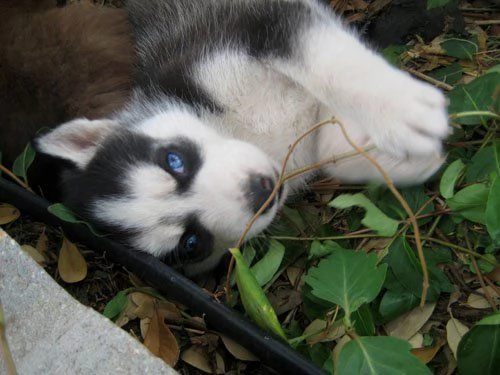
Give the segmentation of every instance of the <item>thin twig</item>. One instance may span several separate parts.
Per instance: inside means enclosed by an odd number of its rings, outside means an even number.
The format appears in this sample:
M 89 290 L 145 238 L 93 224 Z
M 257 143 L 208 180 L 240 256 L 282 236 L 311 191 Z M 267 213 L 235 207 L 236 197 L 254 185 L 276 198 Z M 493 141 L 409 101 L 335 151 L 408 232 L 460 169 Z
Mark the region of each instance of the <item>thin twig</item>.
M 24 182 L 20 179 L 12 172 L 2 164 L 0 164 L 0 171 L 1 171 L 6 174 L 22 187 L 29 191 L 33 193 L 32 189 Z
M 420 236 L 420 232 L 415 214 L 413 212 L 406 201 L 395 187 L 392 180 L 375 159 L 374 159 L 365 151 L 353 142 L 348 135 L 342 122 L 336 120 L 346 140 L 349 144 L 369 161 L 370 161 L 382 176 L 388 187 L 399 202 L 408 215 L 413 227 L 418 256 L 421 264 L 423 275 L 422 292 L 420 306 L 423 307 L 426 299 L 429 286 L 429 278 L 427 266 L 422 247 Z
M 432 84 L 437 87 L 444 89 L 444 90 L 449 91 L 453 90 L 453 86 L 452 86 L 441 81 L 435 79 L 418 71 L 411 68 L 406 67 L 405 70 L 419 78 L 428 82 Z

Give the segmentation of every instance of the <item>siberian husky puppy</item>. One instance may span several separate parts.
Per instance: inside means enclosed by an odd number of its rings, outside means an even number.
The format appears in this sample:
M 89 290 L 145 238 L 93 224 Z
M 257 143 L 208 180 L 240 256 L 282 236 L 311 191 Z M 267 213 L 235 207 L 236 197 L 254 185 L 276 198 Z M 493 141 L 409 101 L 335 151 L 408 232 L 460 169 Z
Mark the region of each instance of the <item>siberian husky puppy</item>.
M 193 275 L 213 268 L 229 246 L 235 244 L 248 222 L 269 196 L 277 181 L 281 163 L 294 140 L 318 121 L 334 116 L 342 121 L 352 139 L 360 146 L 374 145 L 370 153 L 398 184 L 409 184 L 423 181 L 433 174 L 443 162 L 441 146 L 443 138 L 449 133 L 445 98 L 438 90 L 397 70 L 368 48 L 325 7 L 313 0 L 128 0 L 126 5 L 135 35 L 137 63 L 132 96 L 127 105 L 114 116 L 93 121 L 80 117 L 35 140 L 39 151 L 71 162 L 76 167 L 64 178 L 65 202 L 79 214 L 118 236 L 129 245 L 159 257 L 167 257 L 183 263 L 187 274 Z M 352 150 L 338 126 L 326 125 L 300 142 L 287 165 L 287 172 Z M 321 171 L 342 181 L 359 182 L 381 179 L 373 165 L 360 155 L 324 166 Z M 262 231 L 271 223 L 287 194 L 303 188 L 310 174 L 291 180 L 255 223 L 249 233 L 250 237 Z

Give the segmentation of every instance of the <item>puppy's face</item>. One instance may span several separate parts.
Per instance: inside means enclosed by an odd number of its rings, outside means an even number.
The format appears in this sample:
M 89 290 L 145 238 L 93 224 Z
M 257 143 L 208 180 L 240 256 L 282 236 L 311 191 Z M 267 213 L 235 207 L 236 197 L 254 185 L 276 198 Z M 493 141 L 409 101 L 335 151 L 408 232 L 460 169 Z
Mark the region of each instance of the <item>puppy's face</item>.
M 84 119 L 74 120 L 37 139 L 36 146 L 39 151 L 70 161 L 77 166 L 67 177 L 64 184 L 65 202 L 79 214 L 118 236 L 129 245 L 183 266 L 189 276 L 212 269 L 229 246 L 234 246 L 252 217 L 267 199 L 277 182 L 279 166 L 258 148 L 250 144 L 220 136 L 189 113 L 178 110 L 158 114 L 132 127 L 125 127 L 108 120 L 91 121 Z M 260 232 L 270 224 L 285 196 L 281 191 L 250 229 L 249 237 Z

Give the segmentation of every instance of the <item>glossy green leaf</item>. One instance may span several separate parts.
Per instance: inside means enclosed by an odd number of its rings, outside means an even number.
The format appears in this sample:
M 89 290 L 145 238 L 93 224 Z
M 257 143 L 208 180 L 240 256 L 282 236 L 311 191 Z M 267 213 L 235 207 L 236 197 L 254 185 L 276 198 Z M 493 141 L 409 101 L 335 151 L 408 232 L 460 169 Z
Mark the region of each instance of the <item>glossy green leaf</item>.
M 491 186 L 487 201 L 485 215 L 485 219 L 487 230 L 494 244 L 500 244 L 500 177 L 496 177 Z
M 472 60 L 478 51 L 478 47 L 477 43 L 472 41 L 463 39 L 456 38 L 452 38 L 442 42 L 441 45 L 446 55 L 460 59 Z
M 401 55 L 409 49 L 409 46 L 393 45 L 382 50 L 382 54 L 387 61 L 393 65 L 400 67 L 401 63 Z
M 338 249 L 327 257 L 320 261 L 317 267 L 311 268 L 305 278 L 305 282 L 312 288 L 311 293 L 315 296 L 321 299 L 341 306 L 345 311 L 347 320 L 349 320 L 351 314 L 359 308 L 362 304 L 371 302 L 377 296 L 380 291 L 384 281 L 387 268 L 387 264 L 377 265 L 378 257 L 374 254 L 367 255 L 366 253 L 343 249 Z
M 16 159 L 13 164 L 12 168 L 12 172 L 18 176 L 27 179 L 27 172 L 31 164 L 33 163 L 36 153 L 35 149 L 29 143 L 20 155 Z
M 271 239 L 269 245 L 269 247 L 266 253 L 262 259 L 258 261 L 255 265 L 251 267 L 251 271 L 260 286 L 264 285 L 270 281 L 278 270 L 283 258 L 285 251 L 285 247 L 279 242 L 275 240 Z
M 125 308 L 128 302 L 127 293 L 128 295 L 128 290 L 124 290 L 117 293 L 114 298 L 109 301 L 106 305 L 102 314 L 109 319 L 113 320 L 118 317 L 118 316 Z
M 51 214 L 57 217 L 63 221 L 76 224 L 82 224 L 86 226 L 93 234 L 97 236 L 101 236 L 89 223 L 81 219 L 70 209 L 61 203 L 57 203 L 49 206 L 47 209 Z
M 372 312 L 369 304 L 363 304 L 360 308 L 352 313 L 351 317 L 356 333 L 361 336 L 371 336 L 375 334 L 376 327 L 374 321 Z
M 467 84 L 457 86 L 449 93 L 450 105 L 448 110 L 450 114 L 472 111 L 496 111 L 500 110 L 497 90 L 500 85 L 500 73 L 494 72 L 486 74 L 475 79 L 471 82 Z M 472 125 L 479 124 L 486 122 L 487 118 L 483 116 L 469 116 L 453 120 L 458 123 L 466 125 Z
M 464 163 L 459 159 L 457 159 L 448 166 L 444 172 L 441 178 L 439 187 L 441 195 L 445 198 L 450 198 L 454 195 L 454 191 L 456 183 L 458 179 L 464 172 L 466 167 Z
M 383 318 L 384 322 L 389 321 L 409 311 L 415 307 L 419 304 L 420 298 L 414 294 L 410 292 L 402 290 L 395 291 L 391 290 L 387 290 L 384 294 L 380 303 L 379 312 Z
M 310 250 L 308 256 L 308 260 L 316 259 L 324 257 L 330 254 L 337 249 L 344 249 L 334 241 L 328 240 L 322 242 L 315 240 L 311 242 Z
M 410 353 L 411 345 L 407 342 L 396 338 L 376 336 L 377 337 L 358 337 L 353 340 L 348 342 L 340 351 L 336 368 L 336 374 L 341 375 L 363 374 L 364 375 L 427 375 L 431 374 L 430 370 L 419 360 Z
M 496 165 L 493 161 L 495 160 L 495 153 L 494 147 L 496 147 L 497 152 L 500 148 L 498 144 L 495 146 L 490 146 L 480 149 L 472 158 L 470 162 L 467 166 L 465 177 L 465 182 L 470 183 L 482 182 L 488 180 L 491 173 L 496 169 Z
M 243 305 L 246 312 L 255 323 L 263 329 L 276 335 L 286 340 L 286 336 L 271 305 L 245 261 L 239 249 L 231 247 L 230 251 L 235 260 L 235 267 L 236 281 Z
M 461 78 L 463 74 L 463 69 L 459 63 L 453 63 L 449 65 L 441 68 L 438 68 L 427 74 L 431 77 L 442 82 L 452 85 L 456 84 Z
M 454 213 L 457 213 L 468 220 L 476 223 L 485 224 L 485 214 L 486 206 L 489 194 L 489 188 L 484 183 L 478 183 L 466 187 L 459 191 L 452 197 L 446 200 L 447 203 Z
M 329 206 L 340 209 L 348 208 L 354 206 L 358 206 L 364 208 L 366 211 L 364 218 L 362 220 L 363 225 L 375 231 L 380 235 L 389 237 L 394 235 L 396 233 L 399 223 L 385 214 L 363 194 L 358 193 L 356 194 L 342 194 L 329 203 Z
M 460 375 L 474 375 L 478 374 L 485 375 L 498 375 L 500 367 L 500 314 L 498 312 L 488 317 L 483 319 L 464 335 L 458 346 L 457 355 L 457 362 Z

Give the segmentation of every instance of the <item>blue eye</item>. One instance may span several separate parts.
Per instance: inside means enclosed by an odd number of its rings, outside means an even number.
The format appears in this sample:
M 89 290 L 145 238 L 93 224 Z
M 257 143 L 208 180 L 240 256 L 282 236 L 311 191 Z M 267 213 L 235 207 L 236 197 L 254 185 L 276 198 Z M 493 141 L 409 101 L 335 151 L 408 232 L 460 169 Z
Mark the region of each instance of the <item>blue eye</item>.
M 189 252 L 195 250 L 198 244 L 198 236 L 195 234 L 191 234 L 185 239 L 184 244 L 185 249 Z
M 167 161 L 168 165 L 171 169 L 173 171 L 176 173 L 184 173 L 185 170 L 183 158 L 178 153 L 174 152 L 168 152 L 167 155 Z

